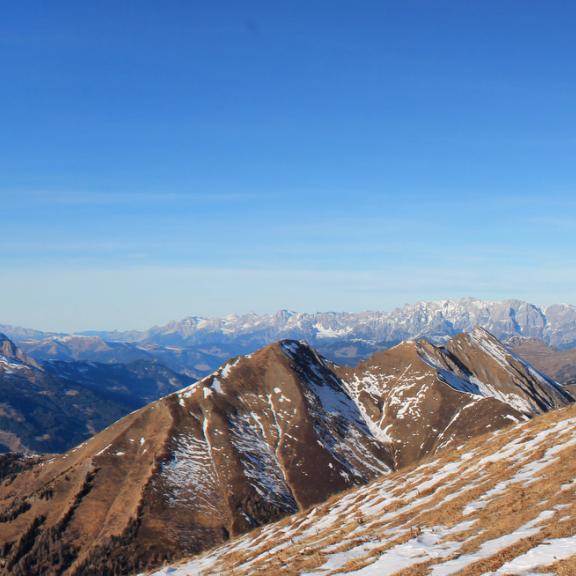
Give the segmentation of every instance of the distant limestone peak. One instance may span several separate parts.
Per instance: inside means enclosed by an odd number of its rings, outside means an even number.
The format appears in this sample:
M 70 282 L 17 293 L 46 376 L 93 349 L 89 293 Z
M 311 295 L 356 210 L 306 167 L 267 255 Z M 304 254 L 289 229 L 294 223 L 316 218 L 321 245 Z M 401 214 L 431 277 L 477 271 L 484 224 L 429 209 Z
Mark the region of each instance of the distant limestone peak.
M 37 369 L 41 369 L 40 365 L 32 358 L 26 354 L 20 349 L 4 334 L 0 332 L 0 356 L 8 360 L 14 361 L 33 367 Z

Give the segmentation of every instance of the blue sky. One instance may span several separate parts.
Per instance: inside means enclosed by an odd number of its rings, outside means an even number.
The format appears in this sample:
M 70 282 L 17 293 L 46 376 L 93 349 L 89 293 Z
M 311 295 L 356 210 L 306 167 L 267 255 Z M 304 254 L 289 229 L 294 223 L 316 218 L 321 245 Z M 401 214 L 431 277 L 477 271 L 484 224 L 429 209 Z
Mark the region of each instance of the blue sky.
M 314 0 L 282 2 L 103 0 L 99 2 L 0 0 L 0 281 L 3 289 L 0 322 L 62 330 L 144 327 L 189 315 L 215 315 L 287 308 L 307 311 L 385 309 L 416 300 L 467 296 L 526 299 L 539 304 L 576 300 L 576 78 L 574 71 L 576 6 L 567 0 L 369 1 Z

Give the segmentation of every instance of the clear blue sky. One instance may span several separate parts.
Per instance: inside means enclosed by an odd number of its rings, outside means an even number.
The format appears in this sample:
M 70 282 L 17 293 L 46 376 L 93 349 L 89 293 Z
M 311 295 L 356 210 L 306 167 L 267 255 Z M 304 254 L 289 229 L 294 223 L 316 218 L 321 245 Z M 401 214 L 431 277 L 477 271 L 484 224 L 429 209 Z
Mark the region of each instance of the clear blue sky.
M 415 300 L 472 295 L 483 298 L 519 297 L 540 304 L 575 300 L 576 270 L 576 4 L 568 0 L 275 1 L 109 0 L 0 0 L 0 322 L 50 329 L 140 328 L 193 314 L 208 315 L 287 308 L 309 311 L 387 309 Z

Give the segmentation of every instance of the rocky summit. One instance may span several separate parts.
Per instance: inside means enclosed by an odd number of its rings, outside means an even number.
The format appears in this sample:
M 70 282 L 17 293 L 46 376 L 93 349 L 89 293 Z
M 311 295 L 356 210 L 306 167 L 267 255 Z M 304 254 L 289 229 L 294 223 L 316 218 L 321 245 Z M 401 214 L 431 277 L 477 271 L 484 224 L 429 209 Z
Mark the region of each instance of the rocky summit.
M 338 368 L 338 372 L 344 380 L 351 396 L 355 398 L 374 434 L 392 447 L 396 467 L 409 464 L 425 455 L 447 446 L 455 446 L 465 438 L 523 420 L 548 410 L 566 405 L 573 401 L 572 396 L 554 381 L 534 369 L 484 329 L 477 328 L 470 332 L 458 335 L 441 347 L 424 340 L 404 342 L 388 350 L 374 354 L 372 358 L 354 369 Z

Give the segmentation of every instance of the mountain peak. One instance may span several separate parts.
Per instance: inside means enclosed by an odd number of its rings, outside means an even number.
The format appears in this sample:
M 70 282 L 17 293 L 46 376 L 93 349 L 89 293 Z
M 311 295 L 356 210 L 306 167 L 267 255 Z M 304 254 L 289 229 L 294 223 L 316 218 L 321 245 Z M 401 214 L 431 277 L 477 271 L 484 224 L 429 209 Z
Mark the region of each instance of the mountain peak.
M 122 533 L 122 542 L 132 550 L 129 571 L 145 563 L 158 562 L 160 549 L 168 558 L 193 553 L 268 522 L 320 502 L 335 492 L 363 483 L 391 470 L 394 461 L 388 450 L 374 436 L 340 379 L 308 344 L 292 340 L 284 340 L 248 355 L 234 358 L 206 378 L 129 415 L 69 453 L 48 460 L 17 477 L 9 488 L 32 502 L 33 494 L 52 489 L 51 501 L 35 498 L 29 516 L 44 517 L 46 527 L 51 526 L 74 505 L 73 522 L 59 533 L 57 547 L 74 550 L 80 540 L 90 542 L 74 560 L 76 573 L 102 573 L 129 557 L 122 546 L 112 546 L 113 539 Z M 28 552 L 29 559 L 42 554 L 41 544 L 45 535 Z M 90 511 L 91 522 L 82 522 L 84 512 Z M 74 498 L 79 489 L 83 495 L 80 501 Z M 0 523 L 0 531 L 12 528 Z
M 4 334 L 0 332 L 0 354 L 8 358 L 16 358 L 17 348 L 13 342 Z
M 43 370 L 37 362 L 26 354 L 10 339 L 4 334 L 0 332 L 0 356 L 9 361 L 16 361 L 17 363 L 40 370 Z
M 133 412 L 66 454 L 29 462 L 17 476 L 0 485 L 0 499 L 5 522 L 0 523 L 0 538 L 26 543 L 14 545 L 3 559 L 12 575 L 23 576 L 44 559 L 49 542 L 55 572 L 65 563 L 70 574 L 129 573 L 176 558 L 197 553 L 252 529 L 324 501 L 334 493 L 363 484 L 445 448 L 460 446 L 464 440 L 489 430 L 498 429 L 572 400 L 556 397 L 552 385 L 508 353 L 501 364 L 484 355 L 477 341 L 495 346 L 485 331 L 456 337 L 441 347 L 422 340 L 404 342 L 354 369 L 331 365 L 306 342 L 287 338 L 247 355 L 234 357 L 204 379 Z M 30 524 L 37 527 L 33 543 L 26 540 Z

